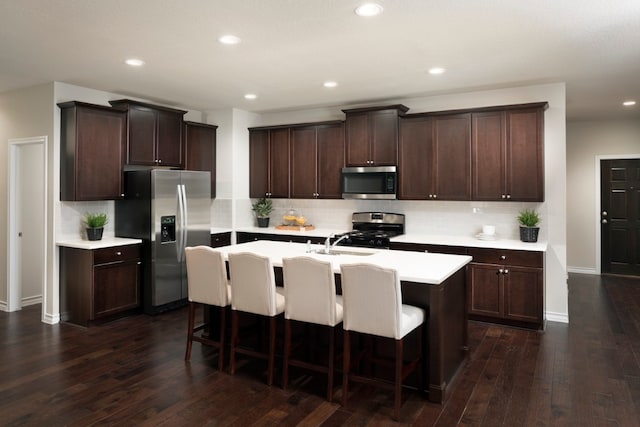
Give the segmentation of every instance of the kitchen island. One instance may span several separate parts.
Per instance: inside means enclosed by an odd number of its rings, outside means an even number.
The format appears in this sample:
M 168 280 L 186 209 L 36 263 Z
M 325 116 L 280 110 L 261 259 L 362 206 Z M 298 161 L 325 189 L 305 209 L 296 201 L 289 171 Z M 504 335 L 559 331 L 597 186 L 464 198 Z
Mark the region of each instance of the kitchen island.
M 227 257 L 229 253 L 249 252 L 270 257 L 273 265 L 277 269 L 282 267 L 282 259 L 287 257 L 306 256 L 330 261 L 339 284 L 340 265 L 345 264 L 363 262 L 397 270 L 401 281 L 403 302 L 423 308 L 427 314 L 424 331 L 424 378 L 428 388 L 429 398 L 432 402 L 441 403 L 446 399 L 447 388 L 467 354 L 466 266 L 471 260 L 471 256 L 438 254 L 362 248 L 334 248 L 337 254 L 329 255 L 318 253 L 322 246 L 297 243 L 266 241 L 254 241 L 246 243 L 216 248 Z

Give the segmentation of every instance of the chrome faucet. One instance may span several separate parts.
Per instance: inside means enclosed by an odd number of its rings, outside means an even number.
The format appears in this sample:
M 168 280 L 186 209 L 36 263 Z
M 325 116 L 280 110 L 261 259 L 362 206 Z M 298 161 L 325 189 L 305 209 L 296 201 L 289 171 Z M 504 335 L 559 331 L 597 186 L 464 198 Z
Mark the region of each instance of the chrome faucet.
M 349 237 L 349 233 L 346 233 L 341 236 L 335 241 L 334 241 L 332 245 L 330 241 L 332 239 L 330 238 L 335 238 L 335 234 L 332 234 L 327 237 L 325 241 L 325 246 L 324 253 L 326 254 L 330 254 L 333 248 L 338 245 L 341 241 Z

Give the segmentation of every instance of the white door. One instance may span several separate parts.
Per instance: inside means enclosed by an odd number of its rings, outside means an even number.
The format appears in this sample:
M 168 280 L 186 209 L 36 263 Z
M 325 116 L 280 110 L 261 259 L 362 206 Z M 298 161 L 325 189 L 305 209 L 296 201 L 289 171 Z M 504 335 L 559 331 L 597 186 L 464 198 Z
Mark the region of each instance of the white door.
M 9 141 L 9 172 L 9 250 L 8 311 L 19 310 L 24 306 L 43 302 L 45 279 L 45 244 L 46 240 L 45 223 L 46 139 L 41 137 Z

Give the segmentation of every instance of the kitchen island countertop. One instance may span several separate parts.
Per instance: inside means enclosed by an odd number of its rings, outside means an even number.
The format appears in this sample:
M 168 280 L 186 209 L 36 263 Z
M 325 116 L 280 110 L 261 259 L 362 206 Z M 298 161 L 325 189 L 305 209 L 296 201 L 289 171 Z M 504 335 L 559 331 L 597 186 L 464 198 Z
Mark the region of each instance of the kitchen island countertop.
M 270 257 L 273 265 L 277 267 L 282 267 L 282 257 L 309 256 L 313 258 L 330 261 L 335 273 L 339 273 L 341 264 L 360 263 L 367 263 L 387 268 L 393 268 L 397 270 L 401 281 L 431 284 L 441 284 L 472 260 L 470 256 L 415 252 L 337 246 L 333 249 L 341 253 L 335 255 L 329 255 L 306 251 L 310 249 L 315 251 L 324 247 L 320 245 L 308 245 L 301 243 L 297 243 L 266 241 L 253 241 L 245 243 L 217 248 L 227 257 L 229 253 L 250 252 Z

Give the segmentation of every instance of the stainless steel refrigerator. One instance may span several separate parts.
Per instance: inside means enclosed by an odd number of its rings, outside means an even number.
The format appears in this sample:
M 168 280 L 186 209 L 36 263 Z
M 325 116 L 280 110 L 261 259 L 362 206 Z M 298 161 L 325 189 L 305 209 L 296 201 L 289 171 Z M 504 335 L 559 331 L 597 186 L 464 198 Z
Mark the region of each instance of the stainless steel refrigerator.
M 116 201 L 115 208 L 115 236 L 142 239 L 142 261 L 143 265 L 142 282 L 142 297 L 144 313 L 154 314 L 186 304 L 188 294 L 184 248 L 188 246 L 210 245 L 210 181 L 209 172 L 152 169 L 125 172 L 125 199 Z

